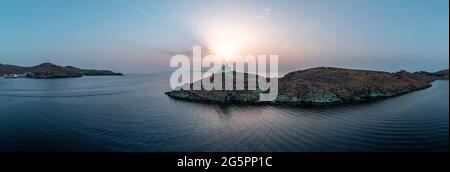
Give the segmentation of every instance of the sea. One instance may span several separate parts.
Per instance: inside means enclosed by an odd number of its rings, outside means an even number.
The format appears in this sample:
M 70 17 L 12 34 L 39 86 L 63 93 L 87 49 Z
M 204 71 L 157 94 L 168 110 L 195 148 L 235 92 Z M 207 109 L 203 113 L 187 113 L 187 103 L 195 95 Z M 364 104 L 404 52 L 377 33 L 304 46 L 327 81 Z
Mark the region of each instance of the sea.
M 434 81 L 432 87 L 392 98 L 357 104 L 321 107 L 264 106 L 207 104 L 171 99 L 163 93 L 170 90 L 169 80 L 170 72 L 159 72 L 150 74 L 128 74 L 124 76 L 87 76 L 79 78 L 53 79 L 8 79 L 0 78 L 0 152 L 187 152 L 406 152 L 426 152 L 449 151 L 449 81 Z

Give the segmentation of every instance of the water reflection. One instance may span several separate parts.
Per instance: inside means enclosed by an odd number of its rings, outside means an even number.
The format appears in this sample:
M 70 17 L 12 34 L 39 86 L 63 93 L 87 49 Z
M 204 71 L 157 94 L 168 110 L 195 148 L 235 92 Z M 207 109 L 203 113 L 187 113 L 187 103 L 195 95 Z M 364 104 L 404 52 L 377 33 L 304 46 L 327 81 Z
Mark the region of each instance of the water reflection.
M 312 107 L 256 106 L 207 104 L 176 100 L 167 97 L 163 92 L 168 91 L 167 73 L 148 75 L 134 75 L 122 77 L 86 77 L 74 79 L 54 80 L 0 80 L 0 151 L 128 151 L 310 151 L 448 151 L 448 126 L 449 102 L 448 81 L 440 81 L 433 83 L 433 87 L 402 96 L 369 103 L 316 108 Z

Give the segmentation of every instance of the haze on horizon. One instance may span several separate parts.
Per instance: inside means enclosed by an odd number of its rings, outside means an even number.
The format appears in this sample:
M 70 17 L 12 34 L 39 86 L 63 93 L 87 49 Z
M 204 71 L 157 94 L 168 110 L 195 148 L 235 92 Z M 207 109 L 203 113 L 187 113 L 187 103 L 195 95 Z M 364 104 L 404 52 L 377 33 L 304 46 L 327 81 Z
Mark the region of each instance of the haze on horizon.
M 278 54 L 280 58 L 280 71 L 284 72 L 313 67 L 326 66 L 394 71 L 402 69 L 410 71 L 428 70 L 435 71 L 448 68 L 449 60 L 449 0 L 425 0 L 304 0 L 251 0 L 245 1 L 231 0 L 178 0 L 156 1 L 121 0 L 82 0 L 72 1 L 50 0 L 0 0 L 0 63 L 27 66 L 35 65 L 44 62 L 50 62 L 61 65 L 70 65 L 86 68 L 109 69 L 126 73 L 140 73 L 170 70 L 169 61 L 174 54 L 181 53 L 190 55 L 194 45 L 200 45 L 213 49 L 234 49 L 243 53 L 266 54 Z

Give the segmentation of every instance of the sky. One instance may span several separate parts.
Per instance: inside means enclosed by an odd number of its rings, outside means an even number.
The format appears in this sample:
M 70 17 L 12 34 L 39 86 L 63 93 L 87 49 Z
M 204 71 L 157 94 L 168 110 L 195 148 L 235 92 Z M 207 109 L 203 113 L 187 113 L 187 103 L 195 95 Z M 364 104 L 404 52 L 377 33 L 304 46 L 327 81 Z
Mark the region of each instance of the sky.
M 279 54 L 279 71 L 290 71 L 323 66 L 392 71 L 404 70 L 413 71 L 436 71 L 449 67 L 449 0 L 261 0 L 142 0 L 0 0 L 0 63 L 30 66 L 45 62 L 50 62 L 60 65 L 70 65 L 85 68 L 108 69 L 126 73 L 144 73 L 170 70 L 169 63 L 173 55 L 178 54 L 191 55 L 193 46 L 202 46 L 212 51 L 227 49 L 246 54 Z

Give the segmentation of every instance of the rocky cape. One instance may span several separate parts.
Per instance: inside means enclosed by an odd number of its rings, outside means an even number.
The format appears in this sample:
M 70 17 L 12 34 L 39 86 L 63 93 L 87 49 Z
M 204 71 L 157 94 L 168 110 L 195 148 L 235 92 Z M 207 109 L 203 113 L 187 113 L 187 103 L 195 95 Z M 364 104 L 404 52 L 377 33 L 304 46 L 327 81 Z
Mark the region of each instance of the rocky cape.
M 67 78 L 71 77 L 94 76 L 112 76 L 123 75 L 123 74 L 105 70 L 82 69 L 71 66 L 60 66 L 50 63 L 45 63 L 30 67 L 24 67 L 12 65 L 6 65 L 0 64 L 0 75 L 20 75 L 24 77 L 31 78 Z
M 165 93 L 172 98 L 179 99 L 211 103 L 242 104 L 270 104 L 293 105 L 326 105 L 355 102 L 367 101 L 373 99 L 391 97 L 430 87 L 432 82 L 436 80 L 448 80 L 448 69 L 434 73 L 422 72 L 411 73 L 406 71 L 401 71 L 393 73 L 379 71 L 359 70 L 324 67 L 291 72 L 278 79 L 279 81 L 279 90 L 276 100 L 269 102 L 259 102 L 259 94 L 263 92 L 258 89 L 249 91 L 247 83 L 244 90 L 226 90 L 174 90 Z M 223 82 L 226 75 L 233 75 L 234 85 L 237 76 L 242 76 L 233 71 L 226 73 L 217 73 L 204 79 L 214 80 L 214 76 L 221 74 Z M 261 76 L 248 74 L 244 74 L 245 81 L 256 79 Z

